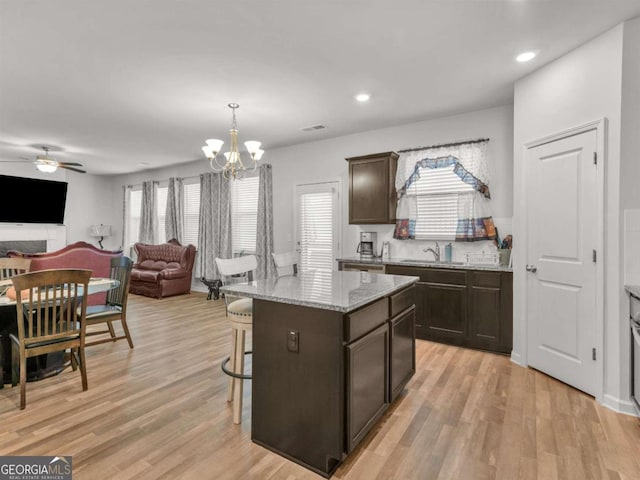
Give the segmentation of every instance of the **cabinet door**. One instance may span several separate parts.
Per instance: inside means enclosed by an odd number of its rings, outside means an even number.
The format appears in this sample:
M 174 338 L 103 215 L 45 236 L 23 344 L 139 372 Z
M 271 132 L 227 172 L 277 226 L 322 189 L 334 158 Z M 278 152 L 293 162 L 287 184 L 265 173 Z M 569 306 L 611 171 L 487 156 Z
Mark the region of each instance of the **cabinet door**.
M 415 285 L 416 292 L 415 301 L 415 330 L 417 338 L 426 338 L 427 330 L 427 323 L 426 319 L 427 313 L 426 305 L 427 291 L 427 284 L 423 282 L 417 282 Z
M 498 346 L 500 342 L 501 322 L 502 317 L 501 306 L 501 274 L 498 272 L 473 272 L 470 290 L 470 342 L 475 346 L 482 348 L 494 348 Z
M 372 157 L 357 159 L 349 159 L 349 224 L 374 224 L 395 223 L 395 177 L 395 164 L 390 156 Z
M 390 369 L 390 403 L 394 401 L 415 372 L 415 307 L 411 307 L 409 310 L 402 313 L 390 321 L 391 325 L 390 358 L 391 356 Z
M 358 444 L 384 412 L 388 405 L 389 353 L 389 327 L 387 323 L 357 341 L 346 346 L 347 382 L 347 409 L 346 413 L 347 433 L 347 442 L 346 449 L 348 453 Z
M 425 283 L 424 310 L 424 327 L 426 338 L 431 339 L 449 341 L 459 344 L 464 343 L 468 333 L 467 310 L 467 285 L 459 285 L 432 283 Z

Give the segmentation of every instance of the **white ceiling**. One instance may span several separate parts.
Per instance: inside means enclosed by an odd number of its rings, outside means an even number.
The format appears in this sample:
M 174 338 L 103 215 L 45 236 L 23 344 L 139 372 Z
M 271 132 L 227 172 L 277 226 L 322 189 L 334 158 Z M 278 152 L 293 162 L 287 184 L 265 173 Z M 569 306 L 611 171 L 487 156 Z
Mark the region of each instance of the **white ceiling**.
M 640 15 L 640 0 L 234 0 L 120 0 L 100 1 L 0 0 L 0 161 L 36 156 L 38 144 L 57 147 L 56 159 L 80 162 L 93 174 L 125 173 L 204 158 L 200 148 L 208 137 L 227 140 L 232 116 L 226 104 L 237 101 L 240 140 L 261 140 L 269 161 L 269 149 L 511 103 L 514 81 L 628 18 Z M 514 56 L 524 50 L 539 50 L 539 56 L 527 64 L 516 64 Z M 352 96 L 363 90 L 372 94 L 369 104 L 358 104 Z M 327 129 L 303 133 L 301 127 L 323 124 Z

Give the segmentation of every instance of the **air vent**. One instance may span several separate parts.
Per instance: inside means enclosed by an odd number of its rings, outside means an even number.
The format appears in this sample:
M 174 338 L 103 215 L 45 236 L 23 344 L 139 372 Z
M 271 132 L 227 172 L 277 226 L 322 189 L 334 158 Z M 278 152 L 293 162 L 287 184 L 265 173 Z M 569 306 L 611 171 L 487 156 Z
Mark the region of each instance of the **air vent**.
M 321 124 L 317 124 L 319 125 L 308 126 L 308 127 L 301 128 L 301 130 L 306 132 L 324 129 L 327 128 L 327 127 Z

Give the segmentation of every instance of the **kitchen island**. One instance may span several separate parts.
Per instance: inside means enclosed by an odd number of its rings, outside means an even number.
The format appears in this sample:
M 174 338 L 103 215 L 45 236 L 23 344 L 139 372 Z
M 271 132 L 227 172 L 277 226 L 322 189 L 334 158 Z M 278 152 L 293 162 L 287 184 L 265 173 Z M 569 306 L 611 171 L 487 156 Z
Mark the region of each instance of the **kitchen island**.
M 325 272 L 313 271 L 297 275 L 231 285 L 220 288 L 227 295 L 253 297 L 252 440 L 261 445 L 328 478 L 373 427 L 402 390 L 415 371 L 414 284 L 419 277 L 351 272 Z

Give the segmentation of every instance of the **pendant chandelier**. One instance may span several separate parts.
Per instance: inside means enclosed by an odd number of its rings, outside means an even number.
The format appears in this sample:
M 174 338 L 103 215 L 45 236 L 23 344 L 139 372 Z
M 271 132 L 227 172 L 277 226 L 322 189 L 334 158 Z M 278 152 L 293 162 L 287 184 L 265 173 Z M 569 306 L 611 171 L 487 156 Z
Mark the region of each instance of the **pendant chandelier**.
M 230 151 L 224 153 L 225 163 L 221 164 L 217 158 L 224 141 L 216 139 L 207 139 L 206 144 L 202 149 L 209 161 L 211 169 L 217 172 L 222 172 L 225 178 L 232 179 L 243 176 L 246 171 L 251 171 L 255 170 L 259 161 L 264 153 L 260 148 L 262 142 L 256 141 L 249 141 L 243 142 L 249 155 L 250 159 L 243 161 L 238 146 L 238 141 L 237 137 L 238 133 L 235 110 L 240 106 L 236 103 L 229 103 L 228 105 L 232 110 L 232 127 L 230 131 L 231 140 Z

